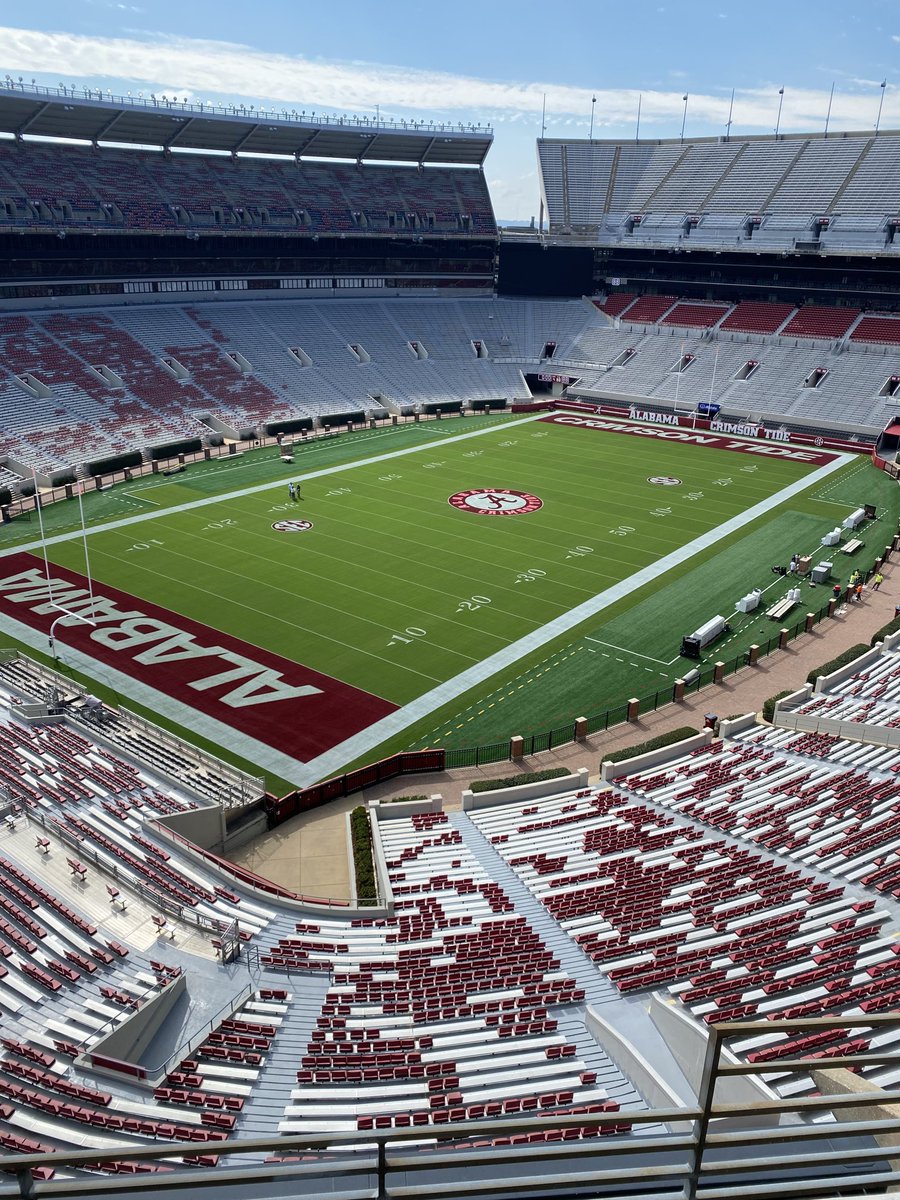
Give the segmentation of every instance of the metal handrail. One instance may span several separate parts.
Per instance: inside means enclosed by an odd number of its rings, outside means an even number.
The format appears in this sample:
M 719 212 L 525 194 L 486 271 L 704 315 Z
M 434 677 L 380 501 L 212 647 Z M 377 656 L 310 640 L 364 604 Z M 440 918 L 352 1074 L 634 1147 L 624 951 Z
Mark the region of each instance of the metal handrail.
M 377 1177 L 379 1197 L 454 1195 L 549 1193 L 587 1185 L 602 1185 L 602 1195 L 644 1200 L 665 1195 L 685 1200 L 771 1200 L 772 1196 L 856 1194 L 884 1197 L 900 1180 L 900 1150 L 878 1144 L 877 1135 L 900 1133 L 900 1118 L 859 1117 L 860 1110 L 894 1104 L 896 1094 L 875 1088 L 868 1092 L 732 1103 L 712 1102 L 718 1076 L 739 1074 L 745 1064 L 723 1063 L 721 1053 L 727 1040 L 755 1033 L 801 1032 L 851 1027 L 879 1030 L 900 1024 L 900 1013 L 791 1020 L 728 1022 L 710 1026 L 698 1103 L 679 1107 L 465 1121 L 448 1125 L 347 1133 L 283 1134 L 206 1143 L 160 1143 L 100 1151 L 86 1150 L 4 1156 L 4 1169 L 17 1174 L 19 1196 L 57 1195 L 72 1185 L 33 1182 L 29 1168 L 41 1166 L 69 1169 L 124 1160 L 139 1162 L 202 1154 L 249 1156 L 257 1161 L 219 1169 L 202 1181 L 219 1185 L 290 1179 L 346 1176 L 342 1194 L 351 1195 L 355 1176 Z M 640 1135 L 524 1144 L 465 1145 L 467 1139 L 521 1137 L 575 1126 L 588 1131 L 611 1126 L 663 1126 Z M 748 1127 L 754 1119 L 831 1112 L 836 1119 L 826 1125 L 801 1123 Z M 153 1190 L 169 1191 L 198 1176 L 176 1168 L 153 1176 Z M 97 1189 L 129 1195 L 148 1186 L 146 1177 L 106 1179 Z M 797 1058 L 768 1063 L 770 1072 L 807 1068 L 810 1061 L 827 1071 L 839 1060 Z M 854 1065 L 900 1060 L 897 1052 L 854 1055 Z M 264 1154 L 291 1155 L 302 1152 L 303 1162 L 265 1161 Z M 846 1138 L 869 1139 L 869 1145 L 841 1145 Z M 372 1194 L 370 1183 L 360 1182 L 359 1196 Z M 738 1127 L 722 1128 L 727 1118 L 741 1118 Z M 689 1123 L 690 1132 L 666 1132 L 666 1125 L 682 1129 Z M 849 1121 L 841 1120 L 844 1109 L 855 1109 Z M 520 1170 L 499 1174 L 500 1165 Z M 745 1152 L 726 1156 L 728 1149 Z

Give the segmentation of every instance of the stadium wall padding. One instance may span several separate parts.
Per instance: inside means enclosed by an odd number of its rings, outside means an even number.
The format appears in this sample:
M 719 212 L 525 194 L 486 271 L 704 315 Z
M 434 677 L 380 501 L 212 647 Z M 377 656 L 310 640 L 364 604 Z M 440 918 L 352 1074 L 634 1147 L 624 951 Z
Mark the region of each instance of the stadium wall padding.
M 144 459 L 140 450 L 136 450 L 86 463 L 86 469 L 92 477 L 110 474 L 132 467 L 140 465 Z
M 174 458 L 181 454 L 196 453 L 202 449 L 202 442 L 200 438 L 192 438 L 152 447 L 149 452 L 152 460 L 160 460 Z

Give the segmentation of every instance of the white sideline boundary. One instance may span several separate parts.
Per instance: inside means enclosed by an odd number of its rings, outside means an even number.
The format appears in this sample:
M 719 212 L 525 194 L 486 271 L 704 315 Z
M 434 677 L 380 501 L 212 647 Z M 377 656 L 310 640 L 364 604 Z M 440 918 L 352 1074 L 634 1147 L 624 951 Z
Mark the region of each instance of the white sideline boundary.
M 542 411 L 522 418 L 446 438 L 444 443 L 429 441 L 422 444 L 312 471 L 290 475 L 291 480 L 300 481 L 316 479 L 443 447 L 452 442 L 469 440 L 517 427 L 540 419 L 547 414 Z M 88 536 L 154 520 L 268 491 L 285 490 L 288 478 L 217 494 L 148 513 L 138 513 L 90 527 L 87 531 Z M 0 559 L 11 554 L 33 550 L 70 541 L 81 535 L 81 527 L 76 531 L 10 547 L 0 552 Z
M 559 636 L 682 563 L 697 553 L 733 534 L 767 512 L 818 483 L 852 460 L 853 455 L 841 454 L 829 463 L 618 583 L 440 685 L 306 764 L 310 783 L 335 773 L 345 764 L 362 756 L 424 717 Z
M 334 774 L 425 717 L 650 582 L 691 558 L 694 554 L 720 542 L 784 502 L 814 486 L 854 459 L 850 454 L 836 454 L 833 460 L 764 500 L 607 589 L 434 688 L 365 729 L 305 763 L 279 751 L 87 655 L 66 646 L 66 661 L 82 673 L 104 680 L 114 690 L 210 740 L 229 745 L 233 752 L 303 788 Z M 89 534 L 123 527 L 252 494 L 285 488 L 281 480 L 199 500 L 151 514 L 139 514 L 94 527 Z M 429 443 L 300 475 L 296 479 L 317 478 L 435 448 L 436 442 Z M 45 649 L 47 636 L 5 615 L 0 615 L 0 630 L 36 649 Z M 497 432 L 497 426 L 454 436 L 453 441 L 461 441 Z M 502 426 L 504 430 L 541 419 L 540 412 Z M 42 547 L 42 542 L 12 547 L 0 556 Z M 47 545 L 72 540 L 81 530 L 47 539 Z

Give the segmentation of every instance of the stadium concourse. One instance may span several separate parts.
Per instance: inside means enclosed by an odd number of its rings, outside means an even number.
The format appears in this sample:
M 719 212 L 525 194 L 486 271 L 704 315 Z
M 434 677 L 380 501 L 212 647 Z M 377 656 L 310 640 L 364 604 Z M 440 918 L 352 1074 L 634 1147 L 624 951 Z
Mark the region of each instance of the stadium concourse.
M 812 670 L 856 644 L 865 642 L 891 619 L 900 600 L 900 577 L 890 562 L 884 566 L 884 583 L 877 592 L 865 588 L 863 603 L 839 607 L 834 618 L 817 623 L 811 632 L 795 638 L 788 646 L 725 678 L 722 683 L 688 694 L 682 703 L 667 705 L 584 740 L 517 760 L 512 769 L 497 765 L 467 768 L 390 780 L 297 817 L 235 853 L 234 860 L 292 890 L 309 893 L 328 887 L 330 895 L 343 898 L 352 895 L 348 864 L 346 814 L 359 804 L 389 801 L 412 794 L 440 793 L 446 810 L 460 809 L 463 792 L 476 780 L 485 780 L 516 772 L 537 771 L 550 767 L 589 768 L 591 783 L 599 780 L 599 758 L 686 725 L 700 730 L 710 710 L 720 718 L 740 713 L 759 713 L 768 697 L 798 688 Z

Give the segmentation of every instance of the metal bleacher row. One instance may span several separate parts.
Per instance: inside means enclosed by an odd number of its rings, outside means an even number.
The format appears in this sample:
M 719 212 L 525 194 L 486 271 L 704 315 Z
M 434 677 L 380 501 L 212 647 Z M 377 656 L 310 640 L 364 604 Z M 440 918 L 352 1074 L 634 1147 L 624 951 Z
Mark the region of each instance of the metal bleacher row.
M 344 1134 L 420 1129 L 424 1141 L 458 1122 L 536 1114 L 564 1118 L 555 1128 L 518 1136 L 519 1142 L 589 1139 L 611 1131 L 602 1114 L 644 1108 L 642 1096 L 589 1030 L 584 1007 L 601 1003 L 611 1023 L 634 993 L 660 992 L 701 1024 L 735 1018 L 879 1013 L 897 1008 L 898 809 L 900 749 L 756 725 L 618 778 L 613 787 L 585 787 L 453 814 L 380 806 L 372 830 L 393 908 L 371 915 L 294 904 L 279 892 L 261 893 L 245 875 L 226 875 L 163 830 L 167 819 L 202 803 L 70 723 L 24 726 L 12 706 L 0 722 L 0 1024 L 0 1145 L 11 1151 L 83 1147 L 122 1150 L 111 1171 L 170 1170 L 177 1161 L 140 1166 L 128 1150 L 158 1140 L 191 1142 L 181 1162 L 216 1165 L 215 1142 L 233 1136 Z M 180 1029 L 144 1076 L 98 1074 L 91 1065 L 107 1034 L 173 987 L 188 987 L 192 1006 L 214 996 L 215 1011 Z M 762 1079 L 787 1097 L 811 1092 L 812 1077 L 779 1070 L 779 1059 L 797 1053 L 814 1059 L 894 1047 L 898 1035 L 838 1029 L 803 1037 L 761 1032 L 731 1047 L 752 1062 L 773 1064 Z M 900 675 L 896 655 L 886 654 L 845 684 L 853 699 L 888 698 Z M 255 966 L 232 973 L 208 948 L 234 921 Z M 871 1081 L 890 1088 L 900 1082 L 896 1067 L 866 1068 Z M 509 1145 L 511 1138 L 486 1134 L 481 1145 Z M 21 693 L 21 679 L 9 677 L 9 698 Z
M 776 139 L 760 137 L 638 142 L 539 140 L 538 147 L 543 189 L 551 232 L 594 232 L 604 244 L 652 244 L 782 249 L 816 241 L 822 249 L 872 249 L 890 253 L 895 248 L 888 223 L 900 213 L 900 135 L 886 130 L 877 134 L 785 135 Z
M 0 457 L 48 471 L 132 448 L 212 434 L 211 416 L 236 433 L 251 435 L 267 421 L 384 408 L 402 412 L 442 400 L 528 399 L 524 372 L 541 367 L 546 343 L 556 343 L 553 360 L 588 387 L 650 398 L 711 399 L 736 412 L 806 421 L 850 421 L 880 429 L 893 414 L 893 398 L 884 392 L 886 381 L 900 372 L 900 318 L 862 313 L 857 309 L 750 302 L 727 305 L 615 292 L 593 310 L 579 301 L 396 299 L 173 305 L 0 317 Z M 679 373 L 679 340 L 692 361 Z M 614 361 L 626 350 L 635 351 L 623 365 Z

